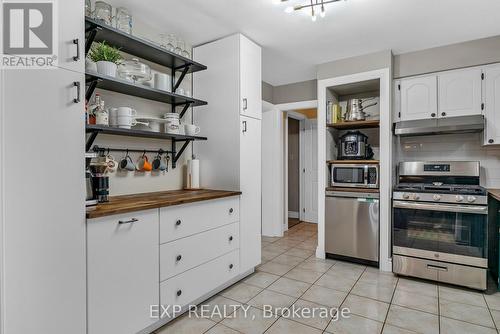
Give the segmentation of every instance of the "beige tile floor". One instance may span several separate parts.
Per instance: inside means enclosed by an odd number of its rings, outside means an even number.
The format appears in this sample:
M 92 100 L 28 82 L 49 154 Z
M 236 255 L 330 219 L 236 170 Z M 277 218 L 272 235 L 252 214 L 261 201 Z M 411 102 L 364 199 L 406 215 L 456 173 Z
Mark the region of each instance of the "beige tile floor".
M 248 318 L 243 317 L 242 308 L 225 317 L 214 317 L 210 319 L 181 317 L 157 331 L 156 334 L 242 334 L 283 334 L 348 333 L 359 334 L 382 333 L 386 334 L 405 333 L 438 333 L 449 334 L 498 333 L 500 326 L 500 293 L 488 295 L 479 292 L 412 279 L 397 277 L 390 273 L 383 273 L 374 268 L 339 261 L 315 259 L 314 252 L 317 242 L 316 225 L 301 223 L 289 229 L 283 238 L 262 237 L 262 263 L 255 273 L 225 290 L 204 303 L 211 305 L 244 305 L 249 307 Z M 300 308 L 332 307 L 349 308 L 351 312 L 350 317 L 337 320 L 318 316 L 309 318 L 277 317 L 266 319 L 262 316 L 263 304 L 275 307 L 289 307 L 293 305 Z

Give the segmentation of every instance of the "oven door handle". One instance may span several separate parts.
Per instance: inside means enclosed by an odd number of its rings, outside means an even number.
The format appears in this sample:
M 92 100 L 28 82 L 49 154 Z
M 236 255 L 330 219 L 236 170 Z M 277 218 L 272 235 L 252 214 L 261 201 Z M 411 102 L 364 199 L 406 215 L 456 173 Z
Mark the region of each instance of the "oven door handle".
M 489 212 L 487 206 L 460 205 L 448 204 L 436 204 L 415 202 L 399 201 L 394 201 L 393 204 L 394 208 L 411 209 L 423 210 L 436 211 L 441 211 L 462 213 L 481 214 L 485 215 Z

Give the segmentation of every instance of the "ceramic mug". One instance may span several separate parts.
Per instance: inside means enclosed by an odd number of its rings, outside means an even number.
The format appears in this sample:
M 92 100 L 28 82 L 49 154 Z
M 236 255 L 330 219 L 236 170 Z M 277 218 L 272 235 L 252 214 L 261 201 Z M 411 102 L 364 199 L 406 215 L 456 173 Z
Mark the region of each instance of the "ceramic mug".
M 135 109 L 128 107 L 118 107 L 120 108 L 116 108 L 116 116 L 119 117 L 135 117 L 137 116 L 137 112 Z
M 155 73 L 154 76 L 154 87 L 159 90 L 166 91 L 170 91 L 170 77 L 168 74 L 162 73 Z
M 139 158 L 137 165 L 137 170 L 142 172 L 151 171 L 152 169 L 152 164 L 148 161 L 148 157 L 146 155 L 142 155 L 141 158 Z
M 106 161 L 108 166 L 108 171 L 110 172 L 114 172 L 116 171 L 119 164 L 112 155 L 108 154 L 106 157 Z
M 195 125 L 189 124 L 185 124 L 184 127 L 186 136 L 187 135 L 192 136 L 196 135 L 200 133 L 200 127 Z
M 166 159 L 164 159 L 160 156 L 162 155 L 157 155 L 153 161 L 152 164 L 153 170 L 157 170 L 164 171 L 167 169 Z
M 134 171 L 136 168 L 136 167 L 132 159 L 129 155 L 127 155 L 121 160 L 119 164 L 119 168 L 122 170 L 130 171 Z

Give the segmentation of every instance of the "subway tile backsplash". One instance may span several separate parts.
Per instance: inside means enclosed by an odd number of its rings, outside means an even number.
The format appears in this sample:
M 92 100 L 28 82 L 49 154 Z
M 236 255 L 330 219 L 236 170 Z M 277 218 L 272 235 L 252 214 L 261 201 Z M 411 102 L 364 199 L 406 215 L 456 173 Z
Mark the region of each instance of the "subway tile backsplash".
M 452 160 L 456 161 L 465 160 L 480 161 L 481 167 L 481 185 L 488 188 L 500 188 L 500 147 L 482 146 L 483 133 L 472 133 L 470 134 L 458 134 L 427 136 L 405 137 L 399 138 L 399 145 L 396 145 L 398 161 L 419 161 Z

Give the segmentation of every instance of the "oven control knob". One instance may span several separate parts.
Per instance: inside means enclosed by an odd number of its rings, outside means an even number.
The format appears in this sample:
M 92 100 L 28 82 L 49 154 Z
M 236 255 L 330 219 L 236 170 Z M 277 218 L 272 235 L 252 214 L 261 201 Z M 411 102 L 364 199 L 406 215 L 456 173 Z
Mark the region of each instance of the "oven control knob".
M 436 194 L 434 195 L 433 196 L 433 200 L 436 201 L 440 201 L 441 199 L 441 195 Z
M 464 199 L 465 198 L 461 195 L 457 195 L 456 198 L 456 202 L 462 202 Z
M 411 196 L 407 193 L 403 193 L 403 199 L 409 199 L 410 197 Z
M 471 203 L 475 201 L 476 201 L 476 197 L 472 196 L 468 196 L 467 199 L 468 202 Z

